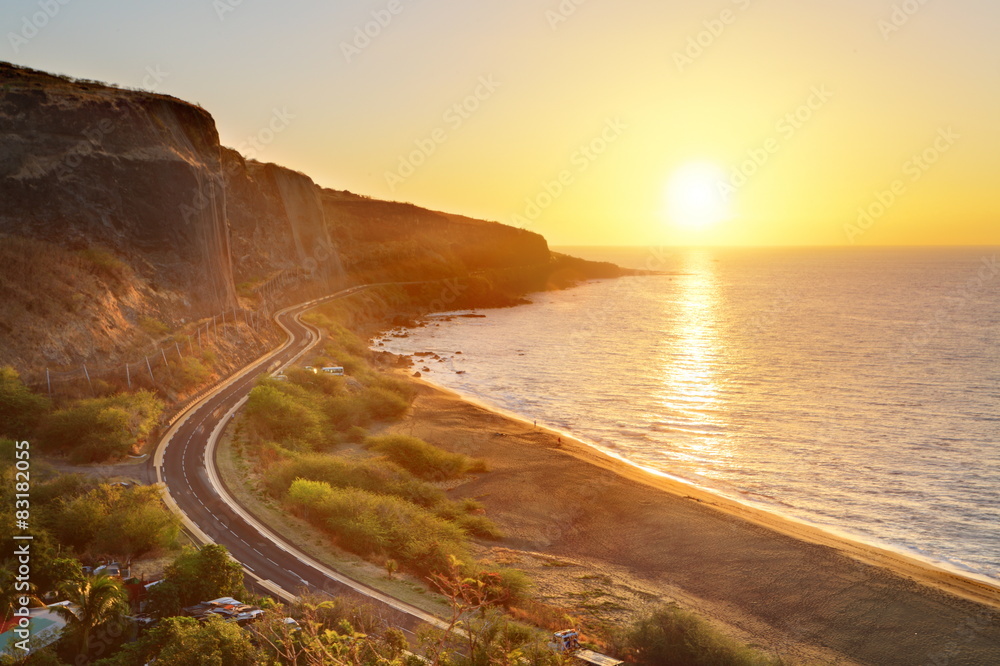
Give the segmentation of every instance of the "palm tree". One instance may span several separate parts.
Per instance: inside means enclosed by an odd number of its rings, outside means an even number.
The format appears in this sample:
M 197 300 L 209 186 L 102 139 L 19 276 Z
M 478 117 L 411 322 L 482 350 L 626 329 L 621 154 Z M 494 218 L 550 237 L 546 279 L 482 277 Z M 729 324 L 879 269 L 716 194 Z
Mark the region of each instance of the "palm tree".
M 75 605 L 75 610 L 65 606 L 56 606 L 51 609 L 67 620 L 67 627 L 77 632 L 80 642 L 80 654 L 88 654 L 92 631 L 101 626 L 122 619 L 128 612 L 127 594 L 119 580 L 105 575 L 100 575 L 70 582 L 61 590 L 68 601 Z

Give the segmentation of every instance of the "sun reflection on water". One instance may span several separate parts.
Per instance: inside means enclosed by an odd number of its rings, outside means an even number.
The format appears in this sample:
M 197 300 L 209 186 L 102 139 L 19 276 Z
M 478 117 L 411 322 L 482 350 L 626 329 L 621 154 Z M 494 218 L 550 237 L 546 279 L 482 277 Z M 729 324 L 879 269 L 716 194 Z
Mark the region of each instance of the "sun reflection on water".
M 659 394 L 660 414 L 656 415 L 662 428 L 677 432 L 678 436 L 672 439 L 672 455 L 680 462 L 690 465 L 696 474 L 712 476 L 720 458 L 729 458 L 733 455 L 726 434 L 725 410 L 720 408 L 721 394 L 718 357 L 723 344 L 719 337 L 719 288 L 714 259 L 706 252 L 690 252 L 680 274 L 674 278 L 670 292 L 663 298 L 663 306 L 669 327 L 663 331 L 661 355 L 659 359 L 661 387 Z

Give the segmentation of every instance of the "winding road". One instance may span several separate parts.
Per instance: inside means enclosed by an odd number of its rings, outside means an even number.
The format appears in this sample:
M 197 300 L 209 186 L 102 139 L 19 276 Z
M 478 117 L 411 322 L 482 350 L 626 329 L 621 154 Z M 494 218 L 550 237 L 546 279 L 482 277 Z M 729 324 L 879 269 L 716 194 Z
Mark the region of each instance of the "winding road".
M 287 308 L 276 313 L 275 320 L 289 336 L 282 346 L 251 363 L 181 413 L 158 445 L 153 461 L 157 481 L 164 484 L 164 501 L 180 515 L 185 528 L 197 542 L 222 544 L 243 568 L 249 584 L 286 601 L 292 601 L 304 590 L 335 595 L 354 593 L 367 597 L 391 624 L 413 633 L 421 625 L 446 626 L 438 618 L 329 569 L 259 522 L 229 494 L 218 475 L 214 458 L 215 446 L 226 425 L 246 401 L 260 375 L 289 367 L 321 340 L 320 332 L 301 321 L 301 315 L 314 306 L 367 289 L 367 285 L 344 290 L 329 296 Z

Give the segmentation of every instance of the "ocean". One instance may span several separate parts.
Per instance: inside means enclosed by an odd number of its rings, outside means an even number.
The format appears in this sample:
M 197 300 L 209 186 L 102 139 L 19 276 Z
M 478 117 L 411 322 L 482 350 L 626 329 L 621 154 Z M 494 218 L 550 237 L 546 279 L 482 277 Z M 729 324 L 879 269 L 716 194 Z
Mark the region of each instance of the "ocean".
M 531 295 L 532 304 L 507 309 L 479 311 L 480 317 L 434 317 L 402 338 L 387 334 L 378 348 L 400 353 L 435 352 L 441 360 L 418 359 L 425 379 L 488 404 L 568 433 L 617 457 L 749 504 L 955 569 L 1000 581 L 1000 276 L 997 259 L 1000 248 L 740 249 L 561 248 L 569 254 L 652 270 L 661 274 L 589 282 L 572 289 Z

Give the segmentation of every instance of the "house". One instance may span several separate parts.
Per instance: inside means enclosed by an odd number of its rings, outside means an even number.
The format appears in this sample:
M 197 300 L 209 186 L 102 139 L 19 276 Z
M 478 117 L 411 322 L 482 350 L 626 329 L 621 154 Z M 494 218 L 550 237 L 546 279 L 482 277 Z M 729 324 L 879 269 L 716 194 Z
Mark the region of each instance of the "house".
M 229 622 L 235 622 L 241 625 L 256 621 L 264 616 L 264 611 L 258 607 L 245 604 L 231 597 L 224 597 L 210 601 L 202 602 L 194 606 L 183 608 L 184 613 L 201 621 L 206 620 L 213 616 L 218 616 Z

